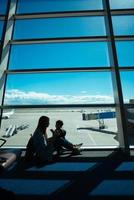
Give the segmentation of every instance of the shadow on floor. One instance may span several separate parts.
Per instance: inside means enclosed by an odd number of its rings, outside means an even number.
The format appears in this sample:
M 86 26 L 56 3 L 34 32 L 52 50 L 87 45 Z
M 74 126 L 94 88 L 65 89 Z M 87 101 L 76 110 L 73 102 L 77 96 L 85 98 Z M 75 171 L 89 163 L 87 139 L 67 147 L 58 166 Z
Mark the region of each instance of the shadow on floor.
M 16 168 L 3 173 L 0 179 L 0 187 L 7 190 L 12 192 L 15 196 L 15 199 L 36 199 L 65 200 L 74 198 L 78 200 L 81 199 L 87 200 L 90 199 L 116 199 L 120 197 L 123 199 L 130 199 L 134 198 L 134 164 L 133 157 L 127 156 L 120 151 L 85 151 L 83 150 L 80 155 L 75 156 L 61 157 L 53 162 L 53 163 L 40 166 L 33 165 L 26 166 L 23 161 L 23 156 L 20 160 Z

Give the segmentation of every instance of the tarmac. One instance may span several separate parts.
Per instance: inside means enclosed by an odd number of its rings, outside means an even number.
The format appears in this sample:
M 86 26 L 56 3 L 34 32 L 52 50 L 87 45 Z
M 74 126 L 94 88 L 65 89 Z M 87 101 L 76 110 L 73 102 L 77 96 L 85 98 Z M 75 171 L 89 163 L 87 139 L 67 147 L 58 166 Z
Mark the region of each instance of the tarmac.
M 118 140 L 117 127 L 116 118 L 106 119 L 104 119 L 104 125 L 106 126 L 101 129 L 99 127 L 99 121 L 97 120 L 83 120 L 82 115 L 83 111 L 89 113 L 93 112 L 93 109 L 85 109 L 87 110 L 79 109 L 59 109 L 61 110 L 55 109 L 15 109 L 15 111 L 13 115 L 11 115 L 9 119 L 3 119 L 2 122 L 0 132 L 0 137 L 4 138 L 7 141 L 4 147 L 24 147 L 25 149 L 28 140 L 33 133 L 37 125 L 40 116 L 45 115 L 49 117 L 50 119 L 50 124 L 47 130 L 48 136 L 51 137 L 51 133 L 50 129 L 53 128 L 54 130 L 56 120 L 63 120 L 64 124 L 63 127 L 66 131 L 66 138 L 70 141 L 75 144 L 83 143 L 82 147 L 80 148 L 97 148 L 118 147 L 119 143 Z M 6 134 L 10 126 L 15 127 L 13 132 L 9 134 L 11 135 L 10 136 L 6 136 Z

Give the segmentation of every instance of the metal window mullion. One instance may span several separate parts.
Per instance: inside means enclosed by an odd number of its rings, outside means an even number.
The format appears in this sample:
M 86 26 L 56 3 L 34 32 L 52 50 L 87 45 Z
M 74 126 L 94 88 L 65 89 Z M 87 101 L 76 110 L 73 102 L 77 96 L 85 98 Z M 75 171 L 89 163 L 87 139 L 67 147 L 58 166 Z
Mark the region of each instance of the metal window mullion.
M 30 44 L 35 44 L 56 43 L 63 43 L 68 42 L 66 43 L 71 42 L 71 43 L 76 42 L 106 42 L 108 41 L 108 37 L 106 36 L 85 36 L 83 37 L 67 37 L 51 38 L 41 38 L 25 39 L 15 39 L 15 40 L 13 39 L 8 42 L 11 42 L 9 43 L 13 45 Z M 134 35 L 117 35 L 113 38 L 117 41 L 134 41 Z
M 72 17 L 76 17 L 91 16 L 102 16 L 104 15 L 104 11 L 102 10 L 85 10 L 83 11 L 73 11 L 57 12 L 53 12 L 37 13 L 32 13 L 18 14 L 14 15 L 14 19 L 32 19 L 37 18 L 35 19 L 40 18 L 38 19 L 45 18 L 57 18 Z
M 70 67 L 66 68 L 63 67 L 59 68 L 45 68 L 47 67 L 42 68 L 26 69 L 9 69 L 5 70 L 5 72 L 7 75 L 10 74 L 23 74 L 40 73 L 52 73 L 65 72 L 63 73 L 70 72 L 111 72 L 112 67 L 107 66 L 103 67 L 102 66 L 98 67 L 78 67 L 72 68 L 74 67 L 68 68 Z M 126 66 L 124 67 L 120 66 L 119 69 L 121 71 L 134 71 L 134 66 Z
M 5 15 L 0 15 L 0 20 L 5 20 Z
M 114 38 L 115 41 L 134 41 L 134 35 L 115 35 Z
M 119 69 L 121 71 L 134 71 L 134 66 L 126 66 L 124 67 L 120 66 Z
M 134 15 L 134 9 L 111 9 L 111 15 L 113 16 L 126 15 Z
M 7 10 L 5 20 L 3 32 L 2 39 L 1 49 L 0 56 L 0 94 L 1 106 L 3 105 L 5 92 L 6 83 L 6 79 L 7 75 L 5 72 L 6 68 L 7 69 L 9 59 L 9 52 L 10 46 L 9 41 L 11 40 L 13 28 L 13 22 L 14 24 L 13 15 L 15 14 L 16 6 L 16 1 L 18 0 L 8 0 Z M 1 116 L 2 116 L 3 109 L 2 111 L 1 109 Z M 0 120 L 0 124 L 1 126 L 1 122 Z M 2 117 L 0 117 L 1 120 Z
M 104 14 L 104 10 L 85 10 L 81 11 L 73 11 L 57 12 L 52 12 L 36 13 L 30 13 L 20 14 L 16 14 L 14 15 L 14 19 L 18 20 L 21 19 L 34 19 L 41 18 L 39 19 L 44 18 L 56 18 L 73 17 L 94 16 L 103 16 Z M 111 14 L 114 15 L 133 15 L 134 13 L 134 9 L 111 9 Z
M 10 0 L 8 0 L 7 8 L 6 11 L 6 15 L 2 16 L 2 19 L 4 22 L 2 34 L 1 40 L 0 53 L 0 64 L 1 66 L 2 54 L 2 53 L 4 45 L 6 30 L 7 26 L 8 16 L 10 5 Z
M 4 72 L 4 69 L 2 67 L 2 59 L 4 47 L 5 39 L 6 32 L 8 20 L 9 11 L 10 7 L 10 0 L 8 0 L 6 11 L 6 13 L 3 17 L 2 15 L 2 20 L 4 20 L 4 24 L 2 34 L 0 45 L 0 105 L 1 105 L 3 101 L 3 97 L 4 85 L 6 76 Z M 1 107 L 0 112 L 0 128 L 1 126 L 2 114 L 3 110 Z
M 120 76 L 119 72 L 117 55 L 116 50 L 114 35 L 113 30 L 112 21 L 112 17 L 110 11 L 110 9 L 109 0 L 103 0 L 103 4 L 105 12 L 105 17 L 106 31 L 109 39 L 108 46 L 110 60 L 110 64 L 112 68 L 111 74 L 112 72 L 112 79 L 114 95 L 115 105 L 117 116 L 118 137 L 120 147 L 126 154 L 130 154 L 129 149 L 128 139 L 127 134 L 127 129 L 125 109 L 123 102 L 123 96 L 122 92 Z
M 87 36 L 83 37 L 61 37 L 57 38 L 59 37 L 55 38 L 38 38 L 28 39 L 24 39 L 10 40 L 10 44 L 16 45 L 21 44 L 36 44 L 51 43 L 58 43 L 73 42 L 96 42 L 107 41 L 107 37 L 105 36 Z
M 72 68 L 74 67 L 68 68 L 70 67 L 66 68 L 43 68 L 27 69 L 11 70 L 6 70 L 5 73 L 8 74 L 22 74 L 37 73 L 58 73 L 63 72 L 61 73 L 76 72 L 110 72 L 111 70 L 112 69 L 108 66 L 109 67 L 78 67 Z
M 30 104 L 26 105 L 28 104 L 22 105 L 4 105 L 0 107 L 3 109 L 14 109 L 12 108 L 16 109 L 19 108 L 17 109 L 22 108 L 115 108 L 115 104 L 111 104 L 113 103 L 109 104 L 46 104 L 48 105 L 44 104 L 42 104 L 38 105 L 40 104 L 36 105 L 38 104 L 34 105 L 35 104 L 29 105 Z

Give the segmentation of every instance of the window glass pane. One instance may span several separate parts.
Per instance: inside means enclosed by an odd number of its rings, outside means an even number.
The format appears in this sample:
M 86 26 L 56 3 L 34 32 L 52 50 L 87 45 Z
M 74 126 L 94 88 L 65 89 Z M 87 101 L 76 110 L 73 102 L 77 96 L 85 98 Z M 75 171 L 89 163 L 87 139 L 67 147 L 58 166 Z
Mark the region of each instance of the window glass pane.
M 126 71 L 128 72 L 123 72 L 119 73 L 121 74 L 121 80 L 123 95 L 124 103 L 128 103 L 128 106 L 126 106 L 127 125 L 127 131 L 129 138 L 128 136 L 129 145 L 134 145 L 133 135 L 134 131 L 134 96 L 133 90 L 134 86 L 134 71 L 129 71 L 131 72 Z M 130 106 L 129 103 L 133 104 L 133 105 Z
M 134 129 L 134 98 L 129 101 L 129 102 L 133 104 L 129 105 L 131 104 L 125 105 L 126 109 L 127 124 L 127 132 L 129 145 L 132 147 L 134 147 L 134 141 L 133 137 Z
M 110 0 L 111 9 L 121 9 L 134 8 L 134 0 Z
M 22 69 L 43 68 L 52 68 L 75 67 L 73 68 L 80 67 L 90 67 L 109 66 L 109 62 L 108 53 L 107 43 L 103 42 L 83 42 L 79 43 L 77 42 L 75 43 L 65 43 L 45 44 L 23 45 L 13 45 L 11 51 L 10 61 L 9 66 L 10 69 Z
M 113 95 L 111 77 L 111 73 L 105 72 L 100 73 L 98 72 L 94 73 L 84 72 L 76 72 L 74 73 L 68 72 L 64 73 L 54 73 L 32 74 L 24 74 L 8 75 L 6 89 L 4 104 L 8 105 L 9 103 L 14 105 L 18 104 L 22 105 L 27 104 L 46 104 L 44 105 L 51 104 L 85 104 L 94 103 L 92 104 L 99 103 L 113 103 Z
M 0 0 L 0 15 L 6 14 L 6 12 L 7 4 L 8 0 Z
M 38 122 L 39 117 L 45 114 L 50 118 L 50 124 L 47 129 L 48 137 L 51 137 L 52 135 L 50 131 L 51 128 L 55 129 L 55 123 L 58 119 L 63 120 L 64 124 L 63 128 L 66 130 L 66 139 L 75 144 L 79 143 L 83 143 L 82 148 L 88 147 L 89 148 L 95 147 L 112 146 L 118 146 L 117 127 L 116 118 L 114 114 L 112 118 L 111 114 L 116 112 L 114 108 L 81 108 L 75 109 L 77 108 L 70 108 L 64 109 L 66 108 L 51 109 L 47 108 L 47 109 L 43 108 L 33 109 L 14 109 L 12 115 L 8 118 L 2 120 L 0 136 L 1 137 L 3 136 L 7 141 L 5 147 L 13 146 L 18 147 L 23 146 L 21 147 L 26 147 L 27 142 L 30 137 L 30 134 L 33 134 Z M 90 119 L 93 113 L 95 115 L 100 113 L 100 117 L 103 113 L 104 118 L 101 122 L 97 119 Z M 5 116 L 7 112 L 8 113 L 12 112 L 12 110 L 4 110 Z M 84 114 L 89 116 L 89 118 L 83 118 Z M 100 129 L 100 125 L 104 125 L 104 129 Z
M 3 23 L 4 25 L 3 21 L 0 21 L 0 38 L 1 40 L 3 28 Z
M 134 35 L 134 15 L 130 15 L 128 16 L 114 16 L 112 17 L 114 32 L 115 35 Z
M 75 10 L 73 11 L 82 10 L 89 10 L 102 9 L 102 0 L 61 0 L 27 0 L 19 0 L 17 13 L 23 13 L 46 12 L 66 11 L 70 11 Z
M 118 58 L 119 66 L 134 66 L 134 52 L 133 54 L 134 50 L 134 41 L 126 41 L 122 42 L 116 42 L 117 54 Z
M 130 101 L 130 99 L 134 99 L 134 93 L 132 92 L 134 87 L 134 71 L 129 71 L 131 72 L 123 72 L 119 73 L 121 74 L 121 80 L 123 93 L 124 103 L 129 103 Z
M 17 20 L 15 24 L 15 28 L 14 37 L 16 39 L 22 38 L 20 39 L 31 38 L 43 38 L 48 37 L 46 38 L 57 37 L 67 37 L 86 36 L 92 36 L 105 35 L 105 31 L 104 18 L 102 17 L 71 17 L 69 18 L 58 18 L 42 19 L 22 20 Z

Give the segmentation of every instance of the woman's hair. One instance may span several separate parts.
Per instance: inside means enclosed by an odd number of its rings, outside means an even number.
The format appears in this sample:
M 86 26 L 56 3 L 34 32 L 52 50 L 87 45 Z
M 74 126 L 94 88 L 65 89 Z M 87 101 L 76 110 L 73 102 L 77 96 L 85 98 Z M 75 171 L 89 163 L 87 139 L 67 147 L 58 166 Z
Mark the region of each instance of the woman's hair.
M 50 117 L 45 116 L 41 116 L 39 119 L 38 123 L 38 127 L 41 127 L 45 125 L 46 123 L 46 128 L 48 126 L 49 118 Z

